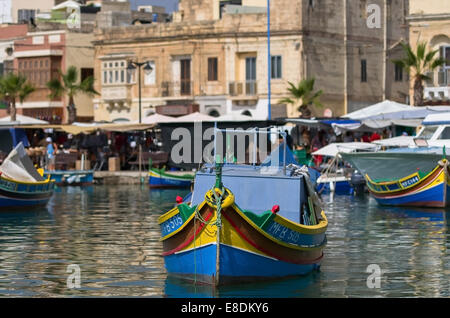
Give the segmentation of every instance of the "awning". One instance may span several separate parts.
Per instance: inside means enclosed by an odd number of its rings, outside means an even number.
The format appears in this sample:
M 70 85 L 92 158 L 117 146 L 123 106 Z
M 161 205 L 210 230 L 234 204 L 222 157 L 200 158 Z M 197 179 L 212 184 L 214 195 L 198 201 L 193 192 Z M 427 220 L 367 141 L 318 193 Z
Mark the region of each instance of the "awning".
M 125 132 L 134 131 L 147 130 L 156 126 L 153 124 L 93 124 L 95 125 L 90 124 L 88 125 L 21 125 L 16 127 L 28 129 L 48 129 L 61 130 L 71 134 L 76 135 L 81 133 L 88 134 L 92 133 L 98 130 L 108 131 Z
M 415 143 L 413 141 L 415 137 L 413 136 L 400 136 L 392 138 L 378 140 L 371 142 L 374 144 L 387 147 L 408 147 L 411 143 Z
M 312 153 L 312 155 L 320 155 L 324 156 L 335 157 L 339 153 L 347 153 L 354 152 L 360 150 L 369 151 L 373 151 L 378 150 L 379 146 L 374 144 L 361 142 L 351 142 L 347 143 L 333 143 L 326 146 Z

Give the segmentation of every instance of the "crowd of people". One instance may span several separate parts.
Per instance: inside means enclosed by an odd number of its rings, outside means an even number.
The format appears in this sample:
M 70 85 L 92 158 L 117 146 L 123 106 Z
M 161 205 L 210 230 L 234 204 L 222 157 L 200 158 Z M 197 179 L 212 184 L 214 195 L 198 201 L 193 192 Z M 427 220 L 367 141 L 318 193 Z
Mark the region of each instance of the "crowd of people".
M 128 169 L 127 163 L 138 156 L 138 145 L 142 145 L 142 151 L 157 151 L 159 142 L 155 134 L 151 132 L 133 133 L 104 132 L 98 131 L 93 134 L 83 134 L 73 135 L 69 133 L 62 132 L 46 131 L 38 128 L 29 139 L 31 149 L 37 148 L 43 149 L 45 153 L 45 160 L 44 164 L 48 170 L 55 170 L 56 166 L 56 156 L 59 154 L 66 154 L 75 153 L 80 156 L 84 155 L 86 160 L 88 160 L 92 163 L 95 170 L 104 170 L 108 168 L 108 157 L 116 157 L 120 158 L 121 169 Z M 39 158 L 33 158 L 38 162 Z
M 369 143 L 378 140 L 392 137 L 392 133 L 388 129 L 384 129 L 380 135 L 377 131 L 369 132 L 355 132 L 349 130 L 342 134 L 336 134 L 334 130 L 330 128 L 329 130 L 321 129 L 310 129 L 307 127 L 302 127 L 296 142 L 288 144 L 292 150 L 305 151 L 307 156 L 312 157 L 314 164 L 314 166 L 318 167 L 323 163 L 324 157 L 318 155 L 312 156 L 312 153 L 332 143 L 349 142 L 364 142 Z M 292 140 L 292 136 L 288 138 Z

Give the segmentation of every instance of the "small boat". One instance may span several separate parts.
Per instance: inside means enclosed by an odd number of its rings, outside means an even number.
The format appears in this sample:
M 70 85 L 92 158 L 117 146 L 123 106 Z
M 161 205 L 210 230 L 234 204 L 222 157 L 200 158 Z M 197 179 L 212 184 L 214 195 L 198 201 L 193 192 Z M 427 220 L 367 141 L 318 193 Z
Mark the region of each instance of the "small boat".
M 44 178 L 42 169 L 35 169 L 31 160 L 27 155 L 23 144 L 19 143 L 9 154 L 0 167 L 0 209 L 5 211 L 14 208 L 31 208 L 45 206 L 48 202 L 53 194 L 54 190 L 54 182 L 48 178 Z
M 194 174 L 185 173 L 181 174 L 172 172 L 168 172 L 164 169 L 151 168 L 149 172 L 149 188 L 190 188 L 194 179 Z
M 324 248 L 326 244 L 326 232 L 328 221 L 321 207 L 318 196 L 309 180 L 307 168 L 292 164 L 279 167 L 267 165 L 256 166 L 239 164 L 219 164 L 207 165 L 197 172 L 190 206 L 182 202 L 159 218 L 165 266 L 170 276 L 193 281 L 200 284 L 220 285 L 277 279 L 307 274 L 320 268 Z
M 408 148 L 397 148 L 371 153 L 345 153 L 341 156 L 349 162 L 364 175 L 369 191 L 380 205 L 396 206 L 447 207 L 450 203 L 449 157 L 445 154 L 450 144 L 450 114 L 428 115 L 423 122 L 423 127 Z
M 43 174 L 50 177 L 50 179 L 55 181 L 56 185 L 61 186 L 88 186 L 93 184 L 94 180 L 94 170 L 57 170 L 53 171 L 45 171 Z
M 317 186 L 316 186 L 318 193 L 334 193 L 338 195 L 346 195 L 353 194 L 354 190 L 352 182 L 352 178 L 354 171 L 350 168 L 340 167 L 339 164 L 342 160 L 340 154 L 345 152 L 346 153 L 362 151 L 376 151 L 380 147 L 371 143 L 357 142 L 349 142 L 347 143 L 332 143 L 312 153 L 312 155 L 318 155 L 333 158 L 331 162 L 327 167 L 316 181 Z

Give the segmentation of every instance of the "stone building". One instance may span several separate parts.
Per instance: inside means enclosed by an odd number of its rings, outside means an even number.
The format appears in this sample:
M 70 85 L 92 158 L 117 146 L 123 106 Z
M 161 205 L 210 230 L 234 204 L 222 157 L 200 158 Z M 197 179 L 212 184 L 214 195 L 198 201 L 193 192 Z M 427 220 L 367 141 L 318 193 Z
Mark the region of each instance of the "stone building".
M 138 73 L 127 72 L 128 61 L 149 62 L 152 72 L 142 72 L 142 117 L 152 112 L 178 116 L 197 110 L 214 116 L 231 113 L 249 115 L 256 119 L 268 119 L 268 70 L 267 13 L 266 0 L 180 0 L 178 11 L 173 13 L 172 22 L 146 25 L 98 29 L 95 36 L 95 66 L 96 88 L 101 94 L 94 102 L 95 120 L 138 119 Z M 405 73 L 401 76 L 389 60 L 398 57 L 401 52 L 400 41 L 408 41 L 408 31 L 405 19 L 409 9 L 407 0 L 338 1 L 334 0 L 270 0 L 271 98 L 271 118 L 299 116 L 296 106 L 279 104 L 281 99 L 288 96 L 288 82 L 298 83 L 302 79 L 316 77 L 316 88 L 324 91 L 322 97 L 323 109 L 313 109 L 313 115 L 322 117 L 324 113 L 338 116 L 384 99 L 406 102 L 408 95 L 408 80 Z M 374 19 L 373 25 L 368 23 L 369 19 Z
M 427 42 L 429 50 L 439 50 L 439 56 L 447 60 L 444 66 L 438 69 L 434 72 L 428 74 L 432 81 L 425 81 L 424 97 L 426 104 L 450 104 L 450 93 L 449 89 L 450 81 L 450 2 L 439 0 L 427 0 L 426 2 L 418 0 L 410 0 L 410 10 L 407 19 L 409 23 L 410 33 L 410 44 L 414 50 L 418 42 Z M 411 83 L 410 95 L 412 101 L 413 91 L 413 83 Z
M 93 34 L 80 32 L 68 29 L 28 32 L 24 38 L 14 41 L 14 70 L 23 75 L 34 85 L 35 91 L 22 103 L 17 103 L 17 112 L 24 115 L 45 120 L 54 123 L 64 123 L 67 119 L 67 112 L 66 108 L 68 101 L 67 95 L 50 101 L 49 97 L 50 91 L 45 85 L 50 79 L 59 77 L 59 71 L 65 73 L 69 66 L 75 66 L 81 79 L 93 75 L 93 69 L 94 51 L 92 46 Z M 80 94 L 75 96 L 75 104 L 77 108 L 78 121 L 88 121 L 93 119 L 93 110 L 92 97 Z

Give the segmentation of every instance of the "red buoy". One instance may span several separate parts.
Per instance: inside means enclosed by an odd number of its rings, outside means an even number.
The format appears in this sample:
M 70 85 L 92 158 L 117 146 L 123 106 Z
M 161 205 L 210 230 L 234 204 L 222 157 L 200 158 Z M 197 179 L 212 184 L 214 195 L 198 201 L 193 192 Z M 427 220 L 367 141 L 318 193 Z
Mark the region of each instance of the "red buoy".
M 279 212 L 280 208 L 280 206 L 278 205 L 274 205 L 271 210 L 273 214 L 277 214 Z
M 176 202 L 177 204 L 181 204 L 183 202 L 183 198 L 179 196 L 176 197 Z

